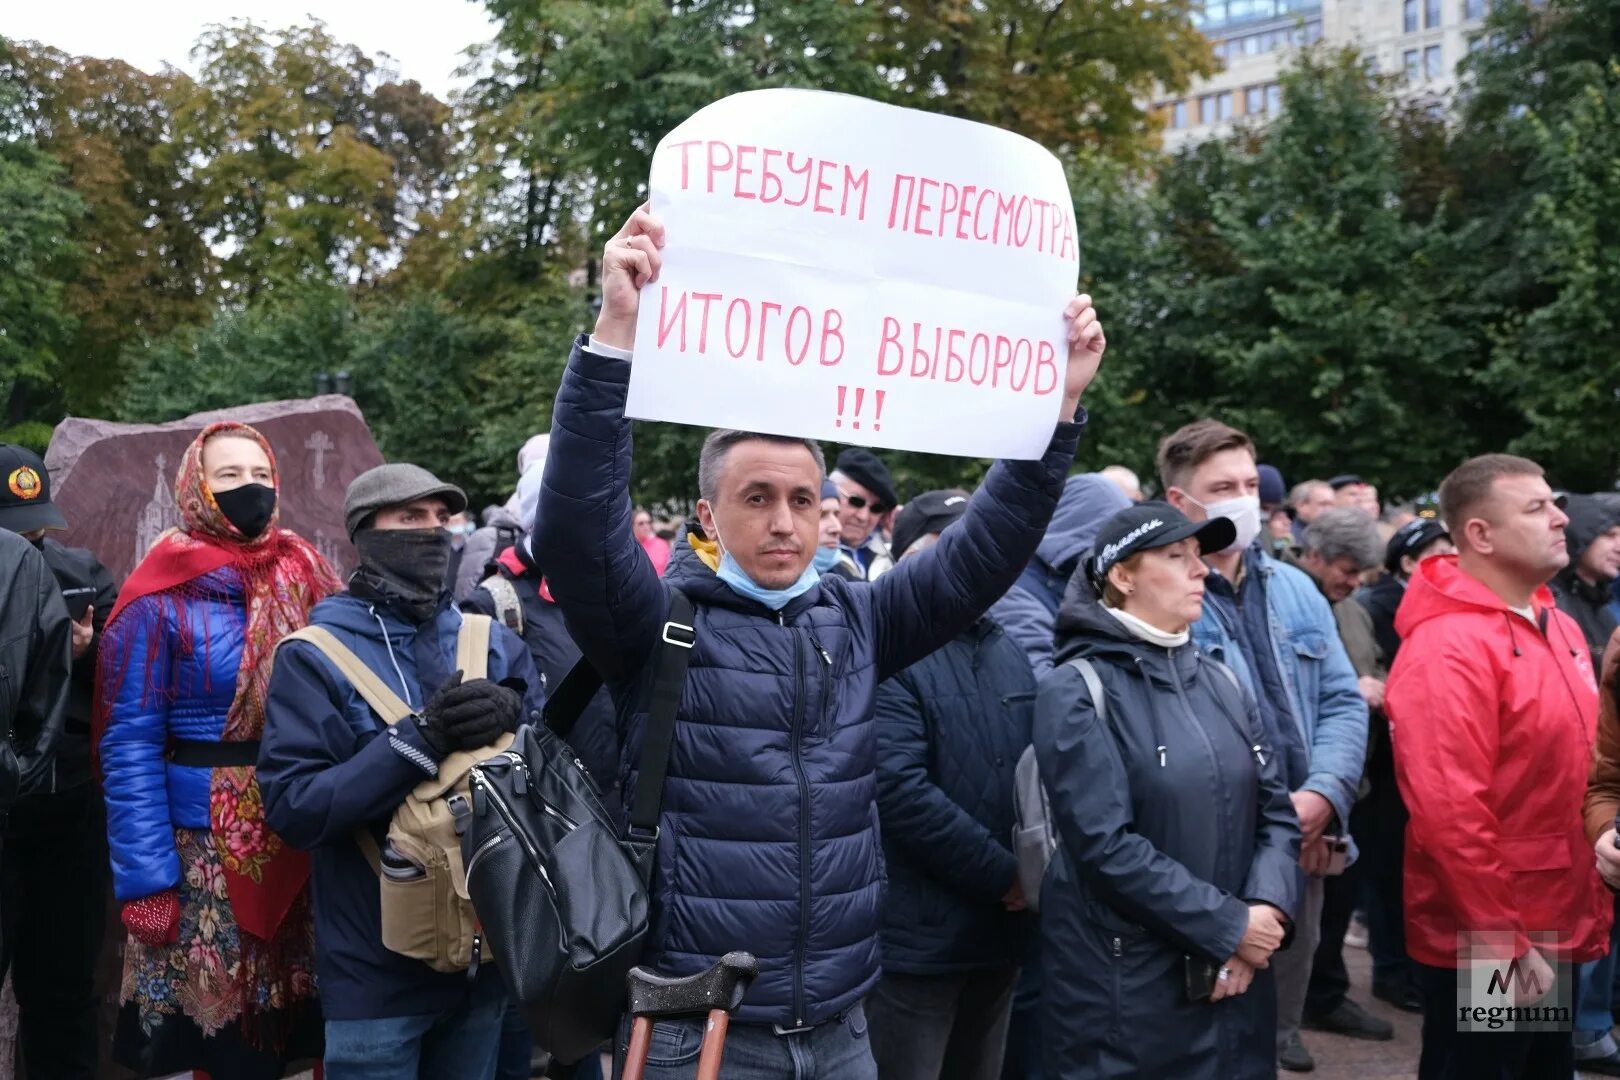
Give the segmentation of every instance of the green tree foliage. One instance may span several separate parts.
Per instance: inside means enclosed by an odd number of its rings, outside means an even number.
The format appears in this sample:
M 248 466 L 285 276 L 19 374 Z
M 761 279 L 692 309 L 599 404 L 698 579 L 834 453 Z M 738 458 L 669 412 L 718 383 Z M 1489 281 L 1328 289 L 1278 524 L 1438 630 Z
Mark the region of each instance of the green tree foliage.
M 78 324 L 67 302 L 67 286 L 81 254 L 68 237 L 82 211 L 82 201 L 62 185 L 61 169 L 28 132 L 19 93 L 13 84 L 0 79 L 0 401 L 6 410 L 0 417 L 0 438 L 19 439 L 37 445 L 41 442 L 39 417 L 53 397 L 53 384 Z

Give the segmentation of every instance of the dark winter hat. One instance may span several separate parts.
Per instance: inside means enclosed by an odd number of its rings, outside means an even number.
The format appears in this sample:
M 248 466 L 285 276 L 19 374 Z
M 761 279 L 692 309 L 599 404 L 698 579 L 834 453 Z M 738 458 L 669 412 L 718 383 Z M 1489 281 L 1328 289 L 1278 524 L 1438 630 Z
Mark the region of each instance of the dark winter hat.
M 30 532 L 41 529 L 67 529 L 67 523 L 51 500 L 50 478 L 44 463 L 37 454 L 19 445 L 0 443 L 0 496 L 0 527 L 18 533 Z
M 1436 541 L 1450 538 L 1446 528 L 1436 519 L 1420 517 L 1404 525 L 1393 534 L 1386 547 L 1385 569 L 1392 575 L 1400 573 L 1401 558 L 1416 555 Z
M 915 542 L 925 535 L 941 533 L 964 514 L 971 496 L 960 488 L 927 492 L 909 501 L 896 519 L 891 546 L 892 556 L 897 562 Z
M 1364 481 L 1358 474 L 1342 474 L 1333 477 L 1327 481 L 1330 487 L 1336 492 L 1346 487 L 1363 485 Z
M 1140 552 L 1163 547 L 1189 537 L 1197 538 L 1202 553 L 1222 550 L 1232 544 L 1237 535 L 1234 523 L 1226 517 L 1213 518 L 1201 523 L 1192 522 L 1169 503 L 1149 500 L 1121 511 L 1107 521 L 1098 532 L 1091 555 L 1086 562 L 1087 573 L 1098 590 L 1111 567 Z
M 873 507 L 875 512 L 884 512 L 896 505 L 897 500 L 890 472 L 877 456 L 864 448 L 850 448 L 841 453 L 836 462 L 836 470 L 863 486 L 881 500 L 882 505 Z
M 1282 475 L 1276 467 L 1268 464 L 1261 464 L 1257 466 L 1259 477 L 1259 498 L 1263 507 L 1278 507 L 1287 501 L 1287 488 Z
M 840 498 L 841 494 L 836 484 L 830 479 L 823 479 L 821 495 L 822 500 L 833 498 Z
M 345 525 L 351 541 L 376 511 L 415 502 L 420 499 L 437 496 L 443 498 L 452 514 L 463 512 L 467 506 L 467 497 L 460 488 L 439 480 L 428 471 L 414 464 L 400 463 L 377 466 L 356 477 L 347 490 L 344 503 Z

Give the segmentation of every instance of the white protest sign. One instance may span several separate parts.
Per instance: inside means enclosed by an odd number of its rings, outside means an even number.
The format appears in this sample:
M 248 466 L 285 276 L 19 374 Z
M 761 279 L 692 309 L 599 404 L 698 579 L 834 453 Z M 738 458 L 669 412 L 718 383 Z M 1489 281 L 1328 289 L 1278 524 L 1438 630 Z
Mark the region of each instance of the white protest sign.
M 1063 394 L 1067 352 L 1063 307 L 1074 293 L 1079 261 L 1077 231 L 1064 172 L 1054 156 L 1027 138 L 985 125 L 827 92 L 777 89 L 739 93 L 700 110 L 659 143 L 650 175 L 651 206 L 667 229 L 661 276 L 642 290 L 627 410 L 635 418 L 811 437 L 881 447 L 980 457 L 1039 458 L 1048 446 Z

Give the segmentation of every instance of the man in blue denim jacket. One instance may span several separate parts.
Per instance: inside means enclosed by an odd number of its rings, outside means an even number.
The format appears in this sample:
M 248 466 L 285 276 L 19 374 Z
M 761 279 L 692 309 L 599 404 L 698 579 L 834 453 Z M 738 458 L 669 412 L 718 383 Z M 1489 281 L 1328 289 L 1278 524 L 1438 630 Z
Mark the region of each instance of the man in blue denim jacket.
M 1186 426 L 1161 441 L 1157 460 L 1167 500 L 1196 522 L 1224 515 L 1237 525 L 1237 539 L 1231 548 L 1205 557 L 1210 569 L 1203 617 L 1192 628 L 1193 640 L 1206 652 L 1231 667 L 1257 697 L 1273 751 L 1284 756 L 1288 781 L 1303 833 L 1301 865 L 1306 876 L 1294 942 L 1272 961 L 1277 969 L 1279 1065 L 1297 1072 L 1315 1067 L 1298 1036 L 1313 955 L 1319 937 L 1324 878 L 1332 853 L 1331 837 L 1348 838 L 1348 820 L 1363 772 L 1368 714 L 1351 664 L 1339 638 L 1332 610 L 1307 574 L 1266 556 L 1256 542 L 1261 529 L 1255 449 L 1248 435 L 1208 418 Z M 1377 1020 L 1362 1013 L 1364 1030 L 1344 1033 L 1386 1039 Z

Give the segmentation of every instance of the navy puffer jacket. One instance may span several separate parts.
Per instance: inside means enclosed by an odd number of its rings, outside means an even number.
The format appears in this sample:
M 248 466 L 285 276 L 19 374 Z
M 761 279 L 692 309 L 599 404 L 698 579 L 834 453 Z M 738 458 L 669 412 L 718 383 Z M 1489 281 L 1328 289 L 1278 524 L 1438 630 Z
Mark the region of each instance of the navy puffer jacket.
M 955 640 L 883 684 L 878 691 L 878 801 L 889 888 L 883 909 L 882 958 L 884 971 L 910 975 L 945 975 L 1022 964 L 1036 926 L 1030 912 L 1007 912 L 1002 901 L 1016 879 L 1017 863 L 1010 844 L 1014 821 L 1014 774 L 1019 757 L 1030 743 L 1035 681 L 1025 650 L 988 617 Z
M 558 393 L 533 549 L 579 647 L 613 685 L 623 745 L 624 790 L 633 791 L 653 658 L 669 609 L 669 586 L 685 591 L 696 608 L 696 643 L 684 689 L 662 809 L 654 883 L 653 930 L 644 962 L 674 975 L 698 972 L 729 950 L 746 949 L 758 957 L 762 970 L 738 1014 L 742 1022 L 797 1026 L 825 1022 L 856 1004 L 877 980 L 882 874 L 876 803 L 875 697 L 879 683 L 964 632 L 1011 584 L 1038 544 L 1075 451 L 1080 425 L 1061 423 L 1043 460 L 997 464 L 961 520 L 930 550 L 868 584 L 828 577 L 777 613 L 730 590 L 684 541 L 661 581 L 632 536 L 628 481 L 631 471 L 631 426 L 623 414 L 631 364 L 586 350 L 577 342 Z

